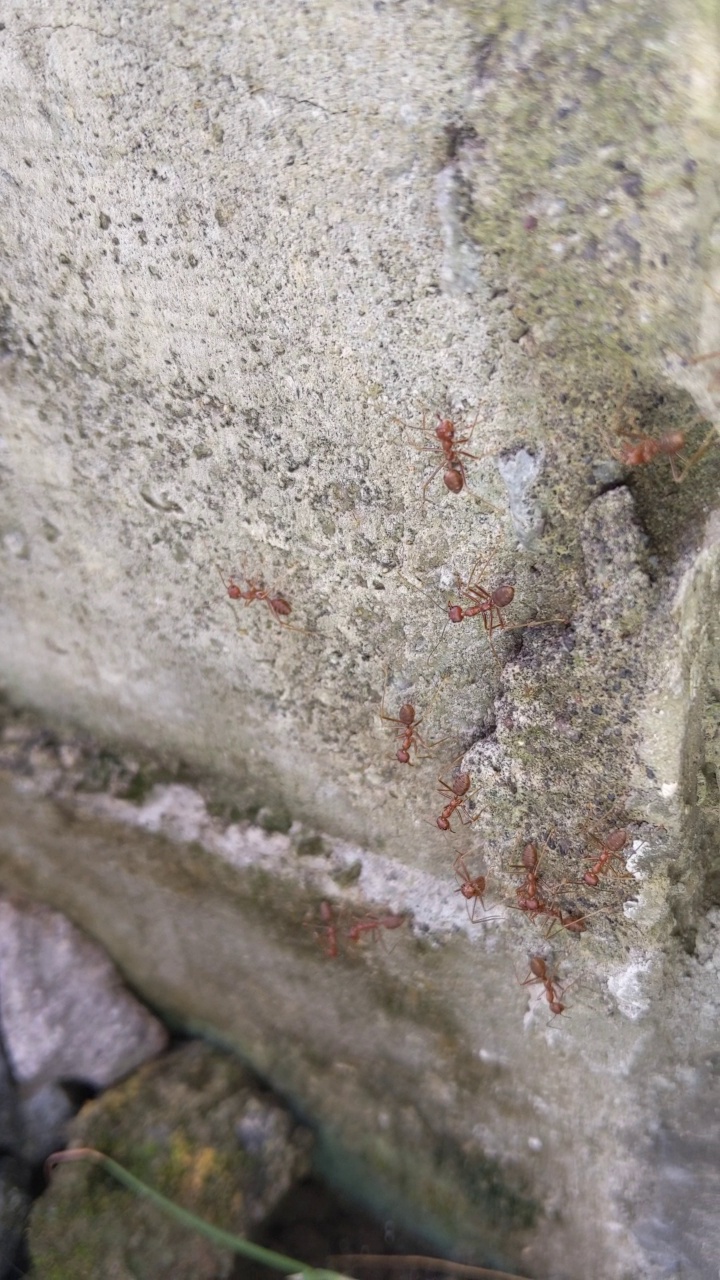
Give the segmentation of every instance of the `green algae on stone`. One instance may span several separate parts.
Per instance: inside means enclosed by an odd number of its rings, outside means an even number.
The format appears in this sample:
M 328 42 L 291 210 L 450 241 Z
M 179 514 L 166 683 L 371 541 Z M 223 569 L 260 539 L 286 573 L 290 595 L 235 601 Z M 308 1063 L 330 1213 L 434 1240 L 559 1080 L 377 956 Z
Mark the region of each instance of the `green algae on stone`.
M 271 1098 L 259 1093 L 247 1071 L 233 1057 L 196 1042 L 161 1058 L 84 1108 L 72 1126 L 70 1145 L 90 1145 L 102 1150 L 147 1184 L 211 1224 L 247 1236 L 308 1166 L 309 1138 Z M 163 1216 L 152 1204 L 137 1199 L 97 1167 L 63 1166 L 33 1211 L 29 1242 L 37 1280 L 93 1280 L 107 1274 L 130 1280 L 155 1280 L 162 1275 L 173 1275 L 173 1280 L 230 1277 L 233 1257 Z

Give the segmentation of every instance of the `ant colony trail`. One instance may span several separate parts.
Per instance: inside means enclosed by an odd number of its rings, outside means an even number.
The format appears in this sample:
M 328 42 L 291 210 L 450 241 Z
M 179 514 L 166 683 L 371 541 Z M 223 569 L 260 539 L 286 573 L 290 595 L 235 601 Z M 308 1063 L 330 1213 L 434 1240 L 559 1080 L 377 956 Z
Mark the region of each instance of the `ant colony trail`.
M 624 859 L 631 837 L 626 825 L 617 825 L 611 830 L 581 830 L 582 849 L 562 847 L 564 873 L 559 883 L 549 884 L 542 863 L 550 849 L 557 863 L 557 849 L 550 834 L 544 840 L 528 832 L 516 834 L 521 843 L 520 861 L 505 867 L 512 876 L 517 869 L 508 906 L 528 929 L 543 929 L 545 940 L 579 937 L 592 925 L 592 916 L 607 910 L 608 894 L 627 877 Z M 477 557 L 465 579 L 455 572 L 456 597 L 441 607 L 446 617 L 438 648 L 449 625 L 478 622 L 500 670 L 503 665 L 492 641 L 502 633 L 571 624 L 569 615 L 514 622 L 511 610 L 518 608 L 515 585 L 490 567 L 502 548 L 498 542 L 488 558 Z M 381 903 L 363 914 L 352 914 L 361 905 L 353 891 L 344 891 L 337 902 L 325 895 L 305 920 L 317 948 L 327 960 L 347 960 L 354 956 L 370 957 L 371 949 L 362 943 L 378 943 L 411 921 L 408 913 Z M 433 468 L 421 483 L 420 508 L 424 512 L 429 490 L 440 473 L 448 501 L 453 503 L 468 490 L 467 465 L 489 455 L 469 452 L 480 412 L 468 426 L 460 428 L 450 414 L 438 412 L 436 426 L 429 427 L 424 410 L 421 427 L 410 427 L 395 418 L 402 428 L 421 437 L 410 447 L 432 456 Z M 392 766 L 419 769 L 449 737 L 429 738 L 424 727 L 440 687 L 420 714 L 417 697 L 404 697 L 394 716 L 385 709 L 389 672 L 387 662 L 379 712 L 381 727 L 390 726 L 395 738 Z M 655 438 L 637 432 L 634 418 L 626 431 L 617 431 L 612 454 L 628 468 L 644 466 L 661 457 L 668 459 L 676 480 L 683 480 L 715 438 L 707 437 L 693 455 L 682 463 L 687 437 L 680 429 Z M 472 827 L 480 817 L 470 771 L 449 767 L 436 779 L 443 806 L 429 824 L 451 838 Z M 269 588 L 260 574 L 225 574 L 215 565 L 225 593 L 232 604 L 263 604 L 280 627 L 308 635 L 320 635 L 288 623 L 294 607 L 281 591 Z M 452 869 L 470 924 L 507 919 L 507 915 L 486 915 L 489 878 L 485 871 L 471 874 L 473 850 L 453 851 Z M 540 986 L 553 1019 L 565 1012 L 564 996 L 571 983 L 561 986 L 549 959 L 536 953 L 535 943 L 529 960 L 530 972 L 520 986 Z M 600 907 L 587 910 L 587 890 L 598 891 Z M 569 835 L 571 847 L 577 834 Z

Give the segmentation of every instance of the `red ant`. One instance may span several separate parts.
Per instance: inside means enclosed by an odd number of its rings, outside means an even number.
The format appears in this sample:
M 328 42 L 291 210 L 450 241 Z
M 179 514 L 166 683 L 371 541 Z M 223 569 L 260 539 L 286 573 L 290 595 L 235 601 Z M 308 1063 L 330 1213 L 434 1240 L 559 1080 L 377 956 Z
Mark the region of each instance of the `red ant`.
M 479 615 L 482 620 L 483 626 L 490 640 L 494 631 L 498 629 L 507 630 L 525 629 L 558 623 L 567 624 L 568 620 L 566 617 L 508 625 L 502 611 L 512 603 L 515 593 L 514 588 L 507 583 L 489 591 L 474 580 L 479 562 L 477 560 L 464 587 L 461 579 L 457 577 L 458 590 L 476 603 L 466 607 L 448 602 L 447 611 L 449 621 L 456 624 Z M 480 572 L 487 567 L 487 561 Z
M 558 922 L 561 927 L 572 933 L 580 933 L 586 930 L 585 917 L 570 913 L 564 914 L 562 908 L 544 898 L 540 890 L 540 882 L 539 865 L 541 856 L 534 842 L 529 842 L 524 845 L 521 857 L 521 864 L 515 864 L 525 869 L 526 874 L 523 883 L 517 887 L 518 909 L 533 917 L 546 916 Z
M 599 877 L 609 870 L 613 859 L 618 858 L 630 839 L 628 831 L 623 828 L 613 831 L 602 840 L 588 831 L 589 837 L 601 848 L 602 852 L 589 870 L 585 872 L 582 879 L 587 886 L 595 887 L 599 886 Z
M 401 726 L 402 741 L 396 753 L 396 760 L 402 764 L 411 764 L 410 755 L 410 749 L 413 744 L 419 744 L 425 747 L 429 746 L 419 733 L 418 728 L 422 721 L 415 718 L 416 714 L 414 706 L 409 703 L 401 705 L 398 718 L 387 716 L 382 709 L 379 718 Z
M 400 726 L 399 732 L 402 739 L 396 754 L 396 759 L 399 763 L 411 765 L 410 750 L 414 744 L 419 744 L 430 752 L 447 739 L 442 739 L 429 744 L 417 731 L 423 719 L 416 719 L 415 707 L 411 703 L 406 703 L 401 706 L 398 717 L 388 716 L 385 712 L 385 696 L 387 685 L 387 673 L 384 686 L 380 714 L 381 719 Z
M 574 913 L 563 914 L 562 908 L 558 907 L 554 904 L 544 903 L 542 913 L 550 917 L 551 921 L 557 921 L 560 927 L 571 933 L 579 934 L 586 931 L 585 916 Z M 553 925 L 551 923 L 546 936 L 551 938 Z
M 463 458 L 478 460 L 485 455 L 474 455 L 461 447 L 470 443 L 479 417 L 479 412 L 467 434 L 462 436 L 456 436 L 457 429 L 454 422 L 438 413 L 438 424 L 432 431 L 437 443 L 423 446 L 417 445 L 411 446 L 422 451 L 437 453 L 438 446 L 442 453 L 442 460 L 425 483 L 423 487 L 423 503 L 425 502 L 427 490 L 439 471 L 443 470 L 443 481 L 450 493 L 459 494 L 468 482 Z M 426 417 L 423 409 L 422 433 L 427 439 Z
M 534 956 L 529 960 L 530 974 L 520 985 L 542 984 L 544 988 L 544 993 L 553 1017 L 558 1016 L 563 1013 L 566 1007 L 562 1002 L 560 998 L 568 987 L 559 990 L 556 986 L 557 980 L 556 976 L 550 977 L 545 960 L 539 956 Z
M 306 634 L 312 634 L 303 629 L 295 627 L 284 621 L 292 612 L 292 605 L 279 593 L 273 594 L 265 588 L 260 580 L 245 577 L 246 587 L 241 587 L 232 575 L 226 581 L 217 565 L 215 565 L 229 598 L 234 601 L 242 600 L 246 606 L 256 601 L 261 601 L 266 603 L 272 615 L 278 623 L 288 629 Z
M 562 928 L 573 933 L 581 933 L 586 930 L 585 917 L 574 914 L 569 914 L 564 917 L 560 911 L 558 914 L 558 920 Z
M 292 611 L 292 607 L 288 601 L 279 594 L 273 596 L 262 584 L 259 580 L 246 578 L 246 587 L 242 589 L 231 574 L 226 582 L 218 566 L 216 567 L 230 600 L 243 600 L 246 606 L 257 600 L 265 602 L 276 617 L 288 617 Z
M 511 864 L 517 867 L 522 867 L 527 873 L 523 887 L 530 896 L 537 896 L 539 876 L 538 870 L 540 855 L 535 842 L 527 842 L 523 847 L 520 864 Z
M 451 793 L 452 797 L 436 820 L 437 827 L 443 831 L 452 831 L 450 820 L 453 814 L 464 805 L 464 798 L 470 788 L 471 782 L 470 773 L 460 773 L 450 785 L 439 778 L 440 788 Z M 468 825 L 475 819 L 463 818 L 461 811 L 459 815 L 463 825 Z
M 376 941 L 380 936 L 380 929 L 393 930 L 400 928 L 407 920 L 406 915 L 394 914 L 388 914 L 383 916 L 376 917 L 371 915 L 356 922 L 348 931 L 347 936 L 349 941 L 355 943 L 359 942 L 363 934 L 370 934 Z
M 453 866 L 456 877 L 459 882 L 457 892 L 461 893 L 465 899 L 469 918 L 472 924 L 476 922 L 476 913 L 478 900 L 485 914 L 486 910 L 483 895 L 486 891 L 487 879 L 483 874 L 471 878 L 468 871 L 463 854 L 459 853 L 455 859 Z
M 315 928 L 314 935 L 319 944 L 324 955 L 328 958 L 337 958 L 339 953 L 338 944 L 338 931 L 332 907 L 326 900 L 320 903 L 320 912 L 321 924 Z
M 715 436 L 715 429 L 711 427 L 704 441 L 685 462 L 681 471 L 678 465 L 678 455 L 685 449 L 687 441 L 686 434 L 682 429 L 668 432 L 659 437 L 652 437 L 637 430 L 638 414 L 631 410 L 627 415 L 633 425 L 628 432 L 616 427 L 616 434 L 626 437 L 618 447 L 611 447 L 611 453 L 622 465 L 631 468 L 647 465 L 660 456 L 668 457 L 673 478 L 678 483 L 682 483 L 689 472 L 704 455 L 713 443 Z M 630 377 L 628 377 L 621 405 L 627 396 Z M 617 410 L 614 416 L 616 424 L 621 410 Z M 689 363 L 696 363 L 705 357 L 697 357 Z
M 661 437 L 639 436 L 622 444 L 616 452 L 617 459 L 624 465 L 630 468 L 648 464 L 660 456 L 668 457 L 673 478 L 678 483 L 682 483 L 689 472 L 707 451 L 714 441 L 714 429 L 711 429 L 703 442 L 685 463 L 681 471 L 678 466 L 677 456 L 686 447 L 686 434 L 682 431 L 670 432 Z
M 540 855 L 536 846 L 533 842 L 529 842 L 524 845 L 521 857 L 521 864 L 514 864 L 525 869 L 526 873 L 524 881 L 516 890 L 518 901 L 518 908 L 534 917 L 546 913 L 547 905 L 541 895 L 539 885 L 539 869 Z

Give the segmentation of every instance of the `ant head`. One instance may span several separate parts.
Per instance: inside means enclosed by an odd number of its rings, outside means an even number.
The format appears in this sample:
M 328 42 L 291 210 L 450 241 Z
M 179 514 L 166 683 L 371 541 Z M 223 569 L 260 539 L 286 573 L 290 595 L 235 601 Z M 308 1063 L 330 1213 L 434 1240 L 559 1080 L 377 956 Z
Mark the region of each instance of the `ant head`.
M 563 1013 L 566 1007 L 559 1001 L 553 1000 L 549 1002 L 550 1010 L 554 1017 Z
M 410 760 L 408 751 L 400 749 L 396 753 L 396 758 L 399 763 L 404 764 L 409 764 Z
M 443 480 L 446 487 L 453 493 L 458 493 L 463 489 L 464 483 L 463 472 L 457 467 L 452 467 L 443 473 Z
M 400 709 L 398 715 L 398 719 L 404 726 L 409 727 L 413 725 L 415 718 L 415 709 L 413 705 L 408 703 L 403 705 Z
M 241 588 L 231 579 L 230 579 L 227 585 L 227 593 L 230 598 L 236 600 L 241 598 L 242 594 Z
M 504 585 L 495 589 L 492 593 L 492 601 L 495 606 L 499 608 L 504 608 L 510 605 L 514 597 L 514 588 L 509 585 Z
M 448 819 L 443 816 L 439 816 L 436 821 L 436 824 L 439 829 L 443 831 L 447 831 L 451 829 Z
M 462 606 L 455 604 L 448 604 L 448 618 L 451 623 L 459 623 L 463 621 L 464 613 Z
M 440 418 L 435 430 L 436 437 L 442 442 L 453 443 L 454 435 L 454 423 L 449 419 Z
M 599 877 L 594 873 L 589 871 L 584 873 L 583 878 L 584 883 L 585 883 L 591 887 L 597 887 L 599 884 Z

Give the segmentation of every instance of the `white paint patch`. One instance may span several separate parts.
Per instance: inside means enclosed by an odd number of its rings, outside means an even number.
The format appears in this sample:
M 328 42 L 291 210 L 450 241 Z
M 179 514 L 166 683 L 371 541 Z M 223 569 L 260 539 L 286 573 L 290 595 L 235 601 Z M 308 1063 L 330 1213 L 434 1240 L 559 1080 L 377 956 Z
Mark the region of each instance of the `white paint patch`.
M 648 842 L 644 841 L 633 841 L 633 853 L 629 855 L 626 861 L 626 868 L 637 880 L 642 881 L 647 879 L 647 873 L 641 869 L 640 864 L 649 846 Z
M 104 795 L 78 797 L 78 809 L 157 834 L 177 843 L 198 843 L 208 852 L 238 869 L 257 865 L 288 885 L 299 885 L 322 898 L 363 911 L 370 903 L 395 914 L 407 914 L 413 931 L 429 937 L 462 933 L 487 949 L 495 949 L 499 939 L 498 928 L 507 918 L 507 909 L 490 903 L 484 913 L 478 902 L 475 922 L 470 921 L 464 899 L 451 879 L 432 875 L 351 844 L 325 840 L 325 852 L 315 856 L 297 855 L 292 838 L 303 829 L 288 834 L 268 833 L 252 823 L 235 823 L 226 828 L 208 813 L 202 794 L 187 786 L 176 784 L 156 786 L 142 805 Z M 352 889 L 341 892 L 336 877 L 351 870 L 360 871 Z
M 651 970 L 651 962 L 647 960 L 638 960 L 632 962 L 608 979 L 608 989 L 615 999 L 621 1013 L 630 1020 L 637 1021 L 646 1015 L 650 1006 L 650 1000 L 644 988 L 643 977 Z
M 542 471 L 544 460 L 544 450 L 539 450 L 535 455 L 523 447 L 512 454 L 499 457 L 497 461 L 497 468 L 507 490 L 511 519 L 520 541 L 524 543 L 541 532 L 543 523 L 542 511 L 538 503 L 531 496 L 533 487 Z

